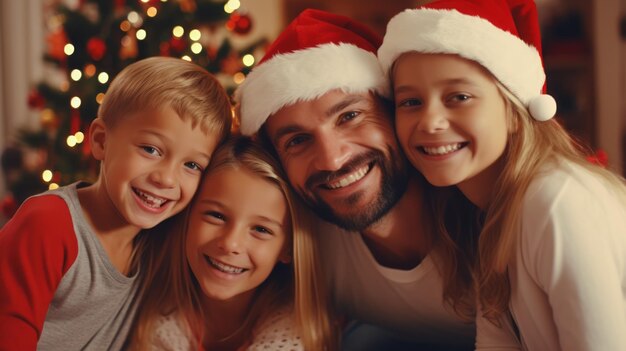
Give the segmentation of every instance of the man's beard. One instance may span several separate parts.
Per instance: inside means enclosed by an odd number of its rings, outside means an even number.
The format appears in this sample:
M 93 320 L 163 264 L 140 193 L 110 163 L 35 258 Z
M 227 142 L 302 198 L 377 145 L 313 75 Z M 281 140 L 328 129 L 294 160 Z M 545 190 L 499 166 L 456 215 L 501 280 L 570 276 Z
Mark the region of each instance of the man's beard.
M 298 189 L 301 196 L 310 208 L 321 218 L 346 230 L 361 232 L 375 223 L 388 213 L 396 204 L 405 192 L 408 185 L 408 163 L 402 154 L 388 147 L 389 158 L 386 158 L 384 153 L 376 149 L 357 156 L 348 162 L 340 170 L 333 172 L 319 172 L 310 176 L 305 183 L 305 189 L 314 189 L 321 183 L 327 183 L 331 182 L 353 172 L 358 168 L 368 164 L 372 168 L 367 172 L 371 172 L 374 167 L 378 166 L 381 171 L 381 184 L 379 192 L 374 200 L 361 208 L 354 207 L 364 195 L 362 191 L 356 192 L 343 200 L 343 207 L 350 207 L 354 209 L 351 213 L 341 214 L 337 213 L 330 204 L 324 201 L 317 192 L 311 191 L 306 192 L 302 189 Z

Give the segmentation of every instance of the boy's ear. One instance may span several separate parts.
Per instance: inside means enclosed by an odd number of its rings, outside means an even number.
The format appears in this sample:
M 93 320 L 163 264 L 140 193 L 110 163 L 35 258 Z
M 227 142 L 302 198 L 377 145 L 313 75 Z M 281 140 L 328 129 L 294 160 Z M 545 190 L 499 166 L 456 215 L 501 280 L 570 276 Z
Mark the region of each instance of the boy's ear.
M 106 130 L 105 124 L 101 118 L 97 118 L 92 121 L 89 130 L 89 137 L 92 155 L 93 155 L 95 159 L 100 161 L 104 159 L 105 154 Z

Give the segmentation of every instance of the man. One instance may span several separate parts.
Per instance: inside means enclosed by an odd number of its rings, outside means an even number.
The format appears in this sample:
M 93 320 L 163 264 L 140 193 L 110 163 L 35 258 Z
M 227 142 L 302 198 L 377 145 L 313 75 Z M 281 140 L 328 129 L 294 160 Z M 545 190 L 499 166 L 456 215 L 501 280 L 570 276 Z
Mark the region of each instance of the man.
M 363 26 L 345 17 L 315 10 L 305 10 L 287 27 L 270 47 L 258 66 L 254 68 L 234 95 L 239 107 L 242 134 L 252 135 L 258 132 L 261 139 L 267 142 L 280 159 L 292 186 L 315 212 L 329 223 L 320 230 L 321 254 L 336 306 L 351 318 L 377 326 L 392 336 L 418 343 L 425 347 L 472 349 L 475 331 L 473 324 L 462 321 L 442 299 L 442 279 L 430 255 L 432 236 L 425 225 L 423 195 L 425 184 L 421 177 L 410 170 L 395 137 L 392 114 L 388 99 L 388 84 L 380 69 L 375 54 L 381 39 Z M 387 344 L 368 347 L 391 347 Z

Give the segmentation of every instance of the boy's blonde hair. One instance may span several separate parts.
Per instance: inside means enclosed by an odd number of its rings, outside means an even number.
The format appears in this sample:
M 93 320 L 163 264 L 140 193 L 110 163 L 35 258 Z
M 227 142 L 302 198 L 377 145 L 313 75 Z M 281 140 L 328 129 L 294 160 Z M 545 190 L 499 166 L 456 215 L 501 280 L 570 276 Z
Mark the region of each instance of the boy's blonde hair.
M 150 57 L 136 62 L 126 67 L 115 77 L 107 91 L 98 112 L 98 117 L 102 119 L 107 126 L 112 128 L 127 115 L 146 109 L 159 109 L 165 106 L 169 106 L 184 120 L 191 120 L 193 127 L 200 125 L 204 133 L 216 133 L 218 137 L 218 145 L 225 140 L 230 131 L 232 120 L 231 105 L 229 97 L 221 85 L 211 74 L 201 67 L 191 62 L 176 58 L 166 57 Z
M 274 311 L 288 302 L 293 304 L 296 322 L 306 350 L 334 350 L 336 346 L 336 337 L 332 327 L 325 287 L 321 275 L 316 241 L 314 235 L 315 223 L 308 211 L 291 189 L 278 162 L 258 144 L 246 137 L 234 137 L 216 151 L 207 170 L 207 174 L 218 169 L 229 167 L 248 171 L 276 185 L 284 195 L 290 215 L 291 237 L 286 243 L 291 244 L 293 264 L 278 263 L 270 275 L 257 289 L 243 328 L 248 338 L 253 338 L 254 327 L 258 325 Z M 145 350 L 155 326 L 154 321 L 162 315 L 178 311 L 191 332 L 190 339 L 196 343 L 202 340 L 205 324 L 202 306 L 203 292 L 188 266 L 185 251 L 185 240 L 189 213 L 189 209 L 168 224 L 170 229 L 157 234 L 161 239 L 144 259 L 144 266 L 147 270 L 143 293 L 144 299 L 131 341 L 131 348 L 135 350 Z

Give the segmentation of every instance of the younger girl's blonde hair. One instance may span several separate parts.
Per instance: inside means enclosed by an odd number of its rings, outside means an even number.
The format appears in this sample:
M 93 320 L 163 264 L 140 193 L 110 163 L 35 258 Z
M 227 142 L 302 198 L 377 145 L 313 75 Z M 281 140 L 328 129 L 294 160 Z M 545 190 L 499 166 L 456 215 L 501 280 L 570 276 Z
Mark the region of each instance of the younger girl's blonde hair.
M 226 91 L 212 75 L 200 66 L 182 59 L 167 57 L 151 57 L 136 62 L 124 68 L 114 79 L 108 89 L 98 111 L 98 115 L 108 127 L 113 127 L 127 115 L 144 110 L 157 110 L 168 105 L 184 120 L 191 120 L 193 126 L 199 125 L 205 133 L 217 133 L 219 145 L 229 134 L 232 122 L 231 103 Z
M 207 172 L 227 167 L 249 171 L 277 186 L 284 195 L 290 215 L 291 237 L 286 243 L 291 244 L 293 261 L 289 265 L 278 263 L 268 278 L 257 289 L 243 328 L 245 335 L 252 340 L 255 326 L 260 325 L 265 318 L 282 306 L 291 303 L 295 311 L 296 327 L 300 333 L 306 350 L 334 350 L 336 346 L 336 337 L 331 325 L 326 291 L 319 267 L 319 261 L 314 233 L 314 221 L 304 206 L 290 188 L 278 162 L 251 139 L 246 137 L 234 137 L 216 151 Z M 188 266 L 185 251 L 186 224 L 189 214 L 187 210 L 165 225 L 163 231 L 152 233 L 159 237 L 144 256 L 142 266 L 147 269 L 142 293 L 143 299 L 129 348 L 136 350 L 146 350 L 155 326 L 155 320 L 174 311 L 185 317 L 193 342 L 202 342 L 205 325 L 202 306 L 203 292 Z

